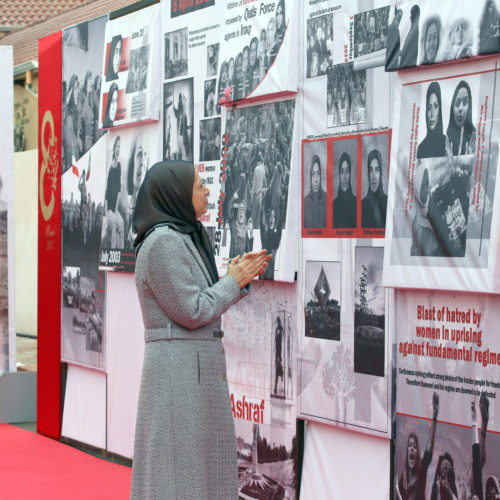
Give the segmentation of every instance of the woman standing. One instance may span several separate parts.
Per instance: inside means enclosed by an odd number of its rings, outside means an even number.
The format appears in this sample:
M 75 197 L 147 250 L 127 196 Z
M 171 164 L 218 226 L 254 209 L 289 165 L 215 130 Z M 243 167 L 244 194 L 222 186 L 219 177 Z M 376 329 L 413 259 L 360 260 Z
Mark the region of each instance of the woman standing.
M 251 280 L 265 270 L 269 257 L 264 250 L 233 259 L 225 276 L 219 280 L 208 235 L 198 218 L 206 212 L 209 192 L 191 164 L 184 162 L 161 162 L 150 168 L 139 191 L 133 224 L 138 236 L 134 243 L 137 256 L 135 278 L 145 326 L 145 352 L 137 415 L 131 493 L 131 499 L 170 498 L 178 500 L 206 499 L 233 500 L 238 497 L 236 448 L 234 425 L 229 399 L 220 317 L 226 310 L 246 293 L 244 289 Z

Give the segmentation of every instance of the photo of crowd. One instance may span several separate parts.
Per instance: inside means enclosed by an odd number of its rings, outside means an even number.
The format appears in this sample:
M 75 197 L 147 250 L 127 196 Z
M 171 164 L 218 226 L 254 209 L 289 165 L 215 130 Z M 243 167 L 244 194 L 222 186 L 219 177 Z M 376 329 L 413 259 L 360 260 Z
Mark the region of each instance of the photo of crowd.
M 345 63 L 329 67 L 327 71 L 327 127 L 335 127 L 365 123 L 367 120 L 366 103 L 366 70 L 355 71 L 353 67 L 353 63 Z
M 184 28 L 179 30 L 171 32 L 165 34 L 164 77 L 166 79 L 176 78 L 177 77 L 187 75 L 188 71 L 188 28 Z
M 333 65 L 333 13 L 313 18 L 307 20 L 307 63 L 306 74 L 307 78 L 325 75 L 329 66 Z
M 105 24 L 105 18 L 100 18 L 93 21 L 83 23 L 63 31 L 63 71 L 62 94 L 62 158 L 63 172 L 71 168 L 72 162 L 76 161 L 88 151 L 97 141 L 104 132 L 99 129 L 99 105 L 101 89 L 101 78 L 104 38 Z
M 265 248 L 273 256 L 264 275 L 264 279 L 273 279 L 277 251 L 280 244 L 282 231 L 286 223 L 286 217 L 294 119 L 295 101 L 289 100 L 228 111 L 226 123 L 226 137 L 224 141 L 227 145 L 225 183 L 223 187 L 224 197 L 222 220 L 222 228 L 230 229 L 230 238 L 229 258 L 245 253 L 245 248 L 252 248 L 254 231 L 258 230 L 260 234 L 261 248 Z
M 263 78 L 273 63 L 280 49 L 285 33 L 287 25 L 286 23 L 285 0 L 278 0 L 275 15 L 269 18 L 267 28 L 260 31 L 260 35 L 252 38 L 249 45 L 245 45 L 240 51 L 228 60 L 222 61 L 219 82 L 219 96 L 221 96 L 220 90 L 230 86 L 232 90 L 231 99 L 235 101 L 247 97 Z
M 354 56 L 355 58 L 370 54 L 386 48 L 388 22 L 390 7 L 389 6 L 360 13 L 354 15 Z
M 199 157 L 199 162 L 208 161 L 220 160 L 221 135 L 220 133 L 221 127 L 221 117 L 200 120 L 199 132 L 200 134 Z
M 150 47 L 148 44 L 139 48 L 132 50 L 130 54 L 130 62 L 126 87 L 126 93 L 131 93 L 143 90 L 147 87 L 148 66 Z

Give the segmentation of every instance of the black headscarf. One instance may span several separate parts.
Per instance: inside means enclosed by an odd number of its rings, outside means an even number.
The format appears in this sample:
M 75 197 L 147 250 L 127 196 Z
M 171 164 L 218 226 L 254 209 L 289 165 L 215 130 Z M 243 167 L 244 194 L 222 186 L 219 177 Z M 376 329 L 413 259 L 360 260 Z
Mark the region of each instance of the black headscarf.
M 192 163 L 181 161 L 162 161 L 154 165 L 149 169 L 139 190 L 133 219 L 134 229 L 138 234 L 133 244 L 137 254 L 143 241 L 155 226 L 167 224 L 173 229 L 185 234 L 189 234 L 207 268 L 213 283 L 218 282 L 218 274 L 210 241 L 203 225 L 197 220 L 192 202 L 192 198 L 194 178 L 194 168 Z

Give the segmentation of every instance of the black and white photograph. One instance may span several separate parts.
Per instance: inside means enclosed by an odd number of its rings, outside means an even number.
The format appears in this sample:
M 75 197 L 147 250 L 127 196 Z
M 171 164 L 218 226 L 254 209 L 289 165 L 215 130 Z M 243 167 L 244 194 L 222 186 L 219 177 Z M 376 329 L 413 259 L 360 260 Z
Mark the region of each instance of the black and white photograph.
M 97 19 L 74 26 L 63 31 L 62 40 L 63 73 L 62 94 L 62 171 L 64 172 L 96 143 L 104 132 L 99 130 L 99 104 L 101 89 L 101 77 L 106 17 L 102 17 Z
M 389 175 L 389 133 L 380 133 L 382 134 L 363 135 L 361 139 L 362 151 L 362 162 L 360 168 L 362 169 L 361 204 L 361 212 L 362 228 L 385 228 L 386 224 L 388 179 Z
M 130 62 L 126 87 L 126 93 L 131 93 L 144 90 L 147 86 L 147 82 L 149 59 L 150 45 L 146 45 L 130 51 Z
M 231 87 L 232 91 L 230 99 L 234 101 L 243 99 L 249 95 L 263 79 L 274 63 L 282 44 L 287 27 L 287 21 L 285 5 L 285 0 L 277 0 L 276 9 L 266 16 L 267 22 L 257 16 L 256 24 L 252 26 L 252 38 L 242 37 L 243 44 L 231 42 L 231 49 L 226 49 L 224 59 L 221 64 L 221 75 L 220 86 Z M 227 76 L 223 79 L 222 68 L 227 64 Z
M 295 426 L 284 427 L 245 421 L 236 419 L 236 439 L 238 458 L 238 473 L 239 499 L 275 499 L 295 498 L 298 485 L 296 474 L 297 468 L 297 439 L 295 433 Z
M 306 74 L 307 78 L 315 77 L 327 74 L 327 68 L 333 64 L 333 13 L 313 18 L 307 20 L 307 61 Z
M 420 55 L 421 64 L 432 64 L 438 61 L 440 57 L 439 55 L 442 48 L 442 43 L 444 46 L 444 34 L 442 28 L 441 18 L 438 13 L 426 18 L 423 22 L 422 27 Z
M 367 120 L 366 103 L 366 69 L 355 71 L 353 63 L 345 63 L 329 67 L 327 71 L 327 91 L 326 95 L 327 103 L 327 127 L 335 127 L 365 123 Z
M 303 161 L 303 228 L 326 228 L 327 224 L 327 173 L 326 169 L 327 165 L 327 141 L 315 141 L 305 143 L 303 152 L 304 156 Z
M 225 243 L 231 248 L 245 246 L 243 220 L 248 231 L 255 237 L 256 230 L 260 238 L 261 248 L 265 248 L 273 256 L 262 279 L 273 279 L 277 255 L 281 240 L 282 231 L 285 227 L 287 206 L 295 106 L 295 100 L 291 100 L 228 110 L 224 142 L 227 146 L 225 180 L 223 191 L 223 212 L 219 222 L 219 227 L 225 229 L 232 228 L 230 242 Z M 246 217 L 237 218 L 238 211 L 234 209 L 238 206 L 241 214 L 243 204 L 245 208 Z M 252 250 L 259 250 L 256 244 Z
M 220 160 L 221 136 L 221 117 L 213 118 L 204 120 L 200 120 L 199 127 L 200 138 L 199 149 L 199 162 Z
M 485 0 L 484 5 L 481 11 L 481 15 L 479 29 L 479 33 L 478 54 L 484 54 L 498 52 L 500 49 L 500 12 L 498 6 L 497 1 L 493 0 Z
M 166 33 L 164 39 L 165 47 L 164 58 L 165 56 L 164 67 L 164 76 L 166 80 L 183 76 L 188 74 L 188 28 L 185 28 L 171 32 Z
M 355 228 L 357 224 L 357 171 L 359 141 L 356 137 L 337 140 L 333 142 L 333 207 L 332 222 L 333 228 Z
M 476 73 L 469 76 L 437 79 L 433 81 L 420 82 L 404 87 L 402 94 L 405 104 L 401 111 L 401 120 L 410 120 L 400 130 L 398 142 L 398 169 L 396 173 L 396 183 L 398 194 L 395 198 L 393 217 L 393 235 L 391 261 L 396 265 L 449 266 L 451 262 L 460 267 L 484 267 L 486 263 L 492 226 L 494 191 L 498 158 L 498 145 L 495 141 L 489 142 L 488 137 L 496 123 L 495 119 L 484 127 L 484 139 L 478 139 L 478 128 L 483 120 L 481 110 L 494 91 L 495 82 L 494 75 L 487 73 Z M 410 187 L 408 180 L 412 111 L 414 102 L 420 106 L 420 126 L 418 131 L 416 157 Z M 481 150 L 482 161 L 478 160 L 477 147 L 481 142 L 485 146 Z M 408 191 L 412 194 L 412 199 L 407 198 Z
M 385 289 L 381 286 L 382 280 L 383 256 L 384 251 L 383 247 L 357 247 L 355 249 L 355 300 L 354 323 L 354 372 L 383 377 L 385 370 L 385 351 L 386 347 L 385 336 Z
M 163 158 L 166 160 L 174 160 L 193 161 L 193 121 L 194 113 L 193 90 L 193 78 L 186 79 L 164 84 L 163 90 L 164 108 L 163 149 Z
M 126 58 L 122 36 L 121 33 L 117 35 L 113 36 L 109 45 L 109 51 L 107 51 L 107 59 L 105 62 L 105 70 L 106 82 L 117 80 L 119 76 L 119 72 L 123 70 L 123 63 Z
M 207 45 L 207 77 L 217 76 L 218 67 L 219 51 L 219 43 L 214 43 L 216 44 Z
M 215 78 L 210 80 L 206 80 L 204 84 L 204 116 L 209 117 L 220 114 L 220 106 L 217 105 L 216 80 Z
M 127 262 L 133 266 L 133 243 L 136 236 L 133 226 L 133 214 L 139 189 L 148 169 L 155 160 L 154 147 L 154 137 L 151 133 L 151 126 L 143 126 L 109 133 L 107 159 L 106 185 L 104 203 L 104 216 L 102 228 L 100 265 L 111 267 Z M 128 267 L 121 270 L 130 270 Z
M 287 340 L 287 336 L 290 332 L 286 331 L 286 324 L 287 316 L 286 311 L 276 311 L 272 316 L 272 329 L 271 340 L 272 344 L 271 375 L 271 388 L 272 386 L 271 396 L 284 399 L 286 394 L 287 379 L 286 378 L 288 363 L 285 350 Z
M 386 49 L 386 62 L 385 67 L 387 71 L 413 67 L 417 65 L 420 42 L 420 8 L 417 3 L 408 2 L 404 3 L 400 3 L 390 10 Z
M 354 58 L 358 58 L 372 54 L 386 49 L 388 22 L 390 6 L 380 8 L 360 13 L 354 15 Z
M 341 312 L 340 294 L 341 290 L 342 262 L 330 262 L 306 261 L 305 266 L 305 288 L 304 295 L 305 313 L 305 336 L 308 337 L 339 341 L 341 340 L 341 324 L 340 320 Z
M 464 17 L 456 18 L 449 24 L 446 33 L 445 42 L 443 46 L 444 51 L 441 60 L 452 60 L 470 57 L 473 55 L 473 44 L 474 40 L 473 33 L 473 28 L 470 22 Z

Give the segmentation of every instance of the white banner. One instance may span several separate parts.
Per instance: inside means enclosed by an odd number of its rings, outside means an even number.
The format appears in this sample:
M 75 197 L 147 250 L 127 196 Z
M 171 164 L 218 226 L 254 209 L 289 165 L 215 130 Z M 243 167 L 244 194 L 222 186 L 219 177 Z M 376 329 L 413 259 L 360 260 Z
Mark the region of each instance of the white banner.
M 387 226 L 387 247 L 384 270 L 384 286 L 486 292 L 500 292 L 498 243 L 499 225 L 497 168 L 499 144 L 497 138 L 500 132 L 495 99 L 498 75 L 497 69 L 498 59 L 488 59 L 451 66 L 429 68 L 423 75 L 421 70 L 398 74 L 393 128 L 394 132 L 390 175 Z
M 457 294 L 422 291 L 397 291 L 397 326 L 398 336 L 396 446 L 395 465 L 398 489 L 403 499 L 414 490 L 419 498 L 451 498 L 450 491 L 458 498 L 495 498 L 494 493 L 498 494 L 498 465 L 500 461 L 500 428 L 498 417 L 500 406 L 497 396 L 500 385 L 500 340 L 497 330 L 499 321 L 500 299 L 494 295 L 472 294 Z
M 159 120 L 160 97 L 158 76 L 159 72 L 159 16 L 160 8 L 157 4 L 108 22 L 106 28 L 104 47 L 99 123 L 99 127 L 106 129 L 137 122 Z

